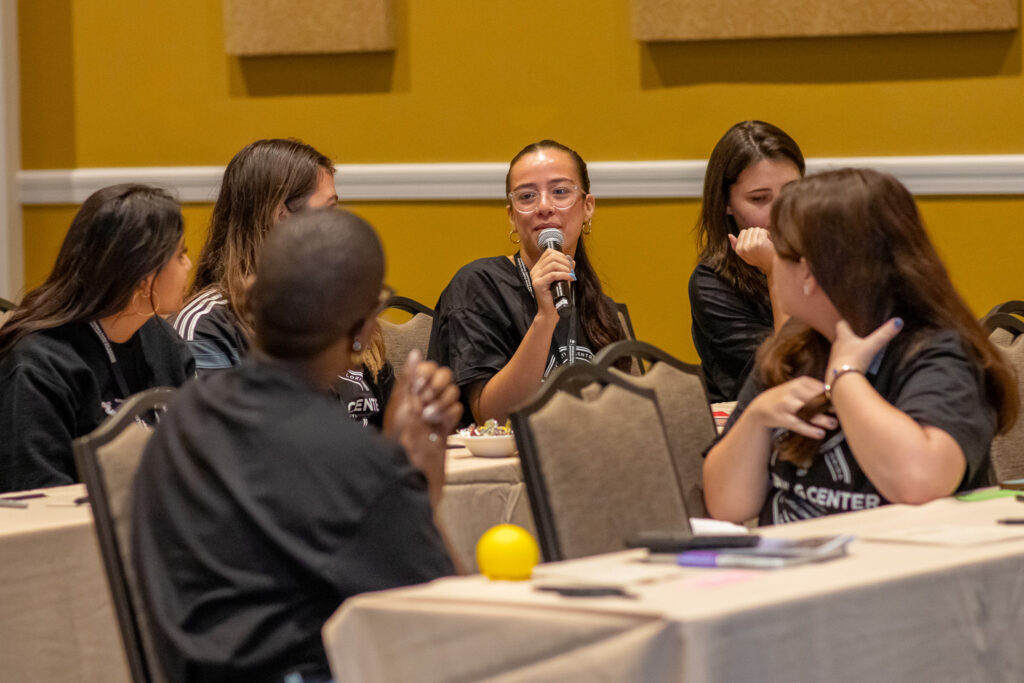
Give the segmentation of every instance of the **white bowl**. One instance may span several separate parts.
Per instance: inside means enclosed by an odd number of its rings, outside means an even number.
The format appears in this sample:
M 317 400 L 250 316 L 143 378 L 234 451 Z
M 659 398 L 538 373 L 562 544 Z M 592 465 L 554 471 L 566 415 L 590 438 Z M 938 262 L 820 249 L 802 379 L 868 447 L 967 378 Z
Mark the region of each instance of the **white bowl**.
M 485 436 L 462 436 L 464 446 L 475 456 L 486 457 L 508 457 L 514 455 L 516 451 L 516 445 L 514 435 L 508 433 L 507 435 Z

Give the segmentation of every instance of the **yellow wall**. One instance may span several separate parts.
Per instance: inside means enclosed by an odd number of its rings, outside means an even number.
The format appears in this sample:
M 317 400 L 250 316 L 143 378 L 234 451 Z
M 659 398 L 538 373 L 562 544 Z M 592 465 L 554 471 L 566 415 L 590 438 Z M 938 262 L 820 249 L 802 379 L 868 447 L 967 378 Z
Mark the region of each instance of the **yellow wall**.
M 1022 49 L 1019 33 L 643 45 L 630 39 L 628 4 L 622 0 L 571 0 L 555 5 L 507 0 L 468 3 L 460 0 L 398 1 L 398 50 L 383 54 L 236 59 L 224 55 L 220 3 L 214 0 L 141 3 L 128 0 L 24 0 L 19 3 L 24 168 L 224 164 L 241 146 L 258 137 L 296 135 L 343 163 L 508 160 L 524 143 L 551 136 L 577 148 L 589 160 L 704 158 L 726 127 L 745 118 L 766 118 L 792 133 L 809 157 L 883 155 L 1024 153 Z M 693 360 L 685 286 L 695 255 L 691 231 L 698 207 L 695 201 L 603 201 L 599 198 L 592 253 L 614 296 L 629 303 L 639 336 Z M 506 249 L 507 222 L 499 202 L 355 204 L 382 234 L 390 261 L 389 281 L 403 293 L 431 303 L 459 264 Z M 1007 298 L 1024 298 L 1019 271 L 1009 260 L 1020 251 L 1024 197 L 924 198 L 921 207 L 957 284 L 978 313 Z M 30 207 L 24 211 L 27 285 L 38 284 L 48 270 L 74 207 Z M 190 248 L 197 254 L 210 207 L 186 207 Z

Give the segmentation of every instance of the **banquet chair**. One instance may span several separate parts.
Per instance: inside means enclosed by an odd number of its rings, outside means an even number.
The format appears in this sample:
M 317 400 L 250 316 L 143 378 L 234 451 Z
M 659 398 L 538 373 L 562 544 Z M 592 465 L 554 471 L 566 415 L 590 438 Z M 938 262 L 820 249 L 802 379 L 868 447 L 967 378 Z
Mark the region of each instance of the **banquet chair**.
M 384 310 L 395 309 L 411 314 L 411 319 L 401 323 L 395 323 L 383 317 L 377 318 L 384 338 L 386 356 L 395 371 L 396 379 L 401 376 L 409 352 L 414 349 L 419 349 L 425 359 L 433 321 L 434 311 L 422 304 L 410 298 L 398 296 L 392 296 L 385 305 Z
M 1008 432 L 995 437 L 990 448 L 991 461 L 990 478 L 993 483 L 1015 479 L 1024 478 L 1024 416 L 1018 416 L 1017 421 Z M 1024 404 L 1024 335 L 1011 336 L 1003 328 L 997 328 L 990 334 L 990 339 L 1015 369 L 1017 376 L 1017 390 L 1023 406 Z
M 621 341 L 607 346 L 596 355 L 593 363 L 597 366 L 619 372 L 611 366 L 621 358 L 633 358 L 638 364 L 649 363 L 650 367 L 644 375 L 637 377 L 622 375 L 638 386 L 652 390 L 656 396 L 663 420 L 663 427 L 670 446 L 687 509 L 692 517 L 707 517 L 707 510 L 704 502 L 702 473 L 704 452 L 718 434 L 708 400 L 700 366 L 683 362 L 653 345 L 638 341 Z
M 533 401 L 511 416 L 525 482 L 544 559 L 551 562 L 624 549 L 624 540 L 640 531 L 655 529 L 689 531 L 687 510 L 677 483 L 675 465 L 661 422 L 657 401 L 652 390 L 640 388 L 615 374 L 588 364 L 564 366 L 548 379 Z M 600 386 L 597 392 L 583 391 L 595 383 Z
M 174 390 L 169 388 L 155 388 L 130 396 L 115 414 L 104 421 L 97 429 L 73 442 L 74 455 L 79 474 L 86 486 L 95 523 L 95 528 L 116 612 L 129 669 L 134 683 L 164 683 L 166 679 L 161 672 L 150 634 L 144 605 L 139 594 L 131 560 L 130 546 L 132 482 L 143 451 L 153 431 L 141 419 L 165 407 Z

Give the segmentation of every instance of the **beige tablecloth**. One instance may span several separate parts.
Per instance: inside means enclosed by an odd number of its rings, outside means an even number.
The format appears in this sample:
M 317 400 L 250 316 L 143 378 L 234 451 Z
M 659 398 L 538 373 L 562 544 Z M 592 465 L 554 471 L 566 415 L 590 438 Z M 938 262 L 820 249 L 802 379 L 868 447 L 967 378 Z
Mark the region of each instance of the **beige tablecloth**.
M 74 506 L 74 499 L 85 494 L 83 485 L 75 485 L 41 490 L 47 497 L 28 500 L 29 509 L 0 507 L 0 680 L 21 683 L 117 683 L 130 680 L 88 505 Z
M 685 681 L 689 683 L 763 681 L 950 681 L 1024 681 L 1024 535 L 1011 540 L 957 547 L 857 540 L 843 560 L 776 571 L 671 569 L 672 576 L 632 587 L 638 598 L 567 598 L 535 591 L 530 583 L 490 582 L 480 576 L 446 579 L 424 586 L 364 595 L 348 600 L 323 629 L 337 683 L 357 681 Z M 996 528 L 994 519 L 1024 515 L 1024 505 L 1009 497 L 982 502 L 937 501 L 921 507 L 892 506 L 762 530 L 765 535 L 798 537 L 834 533 L 856 533 L 863 539 L 878 534 L 942 524 L 969 528 L 972 534 Z M 578 561 L 574 572 L 593 577 L 610 576 L 643 550 Z
M 48 497 L 28 500 L 29 509 L 0 508 L 0 680 L 22 683 L 116 683 L 130 679 L 88 505 L 74 506 L 72 500 L 86 494 L 83 484 L 42 490 Z M 471 571 L 475 571 L 475 545 L 480 535 L 493 525 L 512 521 L 533 531 L 533 524 L 517 458 L 477 458 L 463 448 L 449 451 L 447 478 L 440 514 L 456 552 Z
M 492 526 L 502 523 L 516 523 L 536 535 L 529 503 L 518 457 L 486 458 L 472 456 L 465 448 L 449 449 L 446 467 L 446 483 L 439 512 L 440 518 L 457 555 L 468 571 L 476 571 L 475 548 L 479 537 Z

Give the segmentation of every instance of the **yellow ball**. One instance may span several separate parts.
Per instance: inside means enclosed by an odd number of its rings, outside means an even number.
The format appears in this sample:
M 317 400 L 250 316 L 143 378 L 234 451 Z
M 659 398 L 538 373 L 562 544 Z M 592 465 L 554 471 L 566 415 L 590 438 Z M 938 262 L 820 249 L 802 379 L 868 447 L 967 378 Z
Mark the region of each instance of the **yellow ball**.
M 490 579 L 511 580 L 525 580 L 530 578 L 533 568 L 539 561 L 540 554 L 538 544 L 524 528 L 511 524 L 502 524 L 493 527 L 483 534 L 477 544 L 476 553 L 477 564 L 481 572 Z

